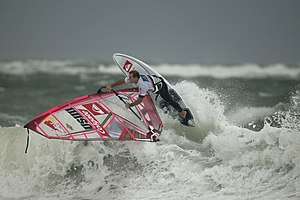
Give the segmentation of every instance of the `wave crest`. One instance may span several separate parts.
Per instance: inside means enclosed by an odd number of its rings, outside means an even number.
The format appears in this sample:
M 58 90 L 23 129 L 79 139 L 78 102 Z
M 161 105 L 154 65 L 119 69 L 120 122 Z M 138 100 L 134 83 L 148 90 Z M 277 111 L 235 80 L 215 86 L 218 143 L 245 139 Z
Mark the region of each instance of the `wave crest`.
M 262 66 L 255 64 L 233 65 L 210 65 L 212 66 L 197 64 L 184 65 L 176 64 L 161 64 L 157 65 L 151 65 L 154 69 L 163 75 L 167 76 L 190 77 L 210 77 L 218 79 L 236 78 L 253 79 L 276 78 L 298 80 L 300 79 L 300 68 L 296 66 L 294 67 L 290 67 L 282 64 L 278 64 L 267 66 Z M 19 76 L 35 74 L 41 73 L 58 75 L 59 74 L 69 75 L 90 74 L 121 74 L 121 71 L 114 64 L 101 63 L 94 61 L 60 60 L 62 61 L 52 60 L 29 60 L 25 61 L 0 61 L 0 73 Z

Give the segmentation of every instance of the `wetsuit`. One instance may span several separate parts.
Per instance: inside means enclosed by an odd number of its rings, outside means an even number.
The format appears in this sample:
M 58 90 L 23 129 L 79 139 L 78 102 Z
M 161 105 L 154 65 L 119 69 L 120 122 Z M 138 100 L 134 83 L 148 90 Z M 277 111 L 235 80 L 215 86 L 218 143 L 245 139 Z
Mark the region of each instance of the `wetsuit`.
M 148 75 L 140 75 L 140 77 L 137 84 L 131 84 L 139 88 L 139 97 L 142 98 L 146 96 L 148 91 L 150 91 L 160 95 L 168 104 L 175 108 L 178 112 L 182 112 L 183 110 L 179 104 L 175 101 L 173 99 L 170 93 L 169 92 L 167 84 L 164 82 L 163 78 L 153 75 L 153 77 L 158 78 L 161 80 L 158 84 L 155 84 L 153 80 L 152 76 Z M 125 80 L 126 83 L 130 83 L 129 78 L 130 77 L 126 77 Z

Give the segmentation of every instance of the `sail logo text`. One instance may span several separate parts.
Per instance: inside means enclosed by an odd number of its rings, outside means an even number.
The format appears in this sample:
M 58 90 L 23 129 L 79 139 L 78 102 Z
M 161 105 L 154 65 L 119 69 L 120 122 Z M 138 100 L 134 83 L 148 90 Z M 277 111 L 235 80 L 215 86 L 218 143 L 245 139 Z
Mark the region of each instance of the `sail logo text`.
M 72 117 L 76 119 L 85 130 L 89 130 L 92 129 L 92 126 L 85 120 L 83 116 L 82 116 L 73 108 L 68 108 L 70 109 L 66 109 L 66 110 Z
M 106 135 L 106 134 L 105 130 L 101 127 L 100 123 L 92 116 L 88 110 L 80 110 L 88 119 L 97 129 L 102 135 Z

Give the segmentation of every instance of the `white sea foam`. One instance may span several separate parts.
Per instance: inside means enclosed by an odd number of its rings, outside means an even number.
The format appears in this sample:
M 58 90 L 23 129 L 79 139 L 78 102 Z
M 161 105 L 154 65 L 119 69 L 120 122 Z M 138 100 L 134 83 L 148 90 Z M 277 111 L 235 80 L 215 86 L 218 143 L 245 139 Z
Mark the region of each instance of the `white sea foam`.
M 263 121 L 265 117 L 274 113 L 278 110 L 277 109 L 276 107 L 243 107 L 232 111 L 227 115 L 227 119 L 231 122 L 237 125 L 244 125 L 254 121 Z
M 297 115 L 298 95 L 296 92 L 292 99 L 290 109 L 285 112 L 285 121 L 282 128 L 272 127 L 266 122 L 262 130 L 256 132 L 229 123 L 224 114 L 224 108 L 217 95 L 208 90 L 201 89 L 191 82 L 185 81 L 174 85 L 194 112 L 198 128 L 185 128 L 163 115 L 165 125 L 160 143 L 120 142 L 90 142 L 86 145 L 82 142 L 75 142 L 55 140 L 49 140 L 35 133 L 30 133 L 30 144 L 28 154 L 24 154 L 27 133 L 22 127 L 0 128 L 0 198 L 19 199 L 29 198 L 36 199 L 99 199 L 99 197 L 107 199 L 232 199 L 300 199 L 300 153 L 300 135 L 297 126 L 293 127 L 290 124 L 299 122 L 286 119 Z

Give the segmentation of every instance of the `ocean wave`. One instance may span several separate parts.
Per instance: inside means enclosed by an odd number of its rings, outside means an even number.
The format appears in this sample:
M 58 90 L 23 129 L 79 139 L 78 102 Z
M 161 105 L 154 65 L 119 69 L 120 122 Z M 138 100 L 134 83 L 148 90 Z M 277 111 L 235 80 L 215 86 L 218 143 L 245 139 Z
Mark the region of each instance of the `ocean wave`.
M 40 74 L 67 75 L 74 75 L 85 74 L 98 73 L 99 71 L 97 66 L 94 62 L 88 61 L 66 60 L 27 60 L 25 61 L 14 61 L 0 62 L 0 73 L 18 76 L 37 74 L 42 73 Z
M 300 68 L 293 68 L 278 64 L 269 66 L 261 66 L 254 64 L 244 64 L 246 65 L 226 66 L 218 65 L 220 66 L 188 65 L 158 65 L 156 70 L 162 74 L 167 75 L 189 77 L 212 77 L 217 79 L 236 78 L 256 79 L 271 78 L 277 78 L 300 79 Z
M 203 144 L 207 149 L 210 149 L 214 158 L 220 161 L 221 165 L 215 165 L 208 170 L 208 175 L 212 181 L 217 183 L 222 186 L 222 191 L 226 194 L 224 190 L 234 192 L 237 199 L 238 195 L 243 196 L 243 191 L 247 191 L 254 195 L 250 198 L 257 199 L 285 199 L 287 198 L 296 199 L 300 197 L 297 191 L 300 172 L 300 145 L 299 106 L 299 91 L 292 97 L 286 111 L 277 116 L 277 126 L 274 126 L 268 118 L 265 118 L 264 127 L 259 131 L 255 131 L 233 125 L 227 124 L 220 132 L 213 132 L 205 137 Z M 268 108 L 264 112 L 270 112 Z M 279 192 L 273 192 L 279 188 Z M 242 183 L 236 187 L 238 182 Z M 217 198 L 219 195 L 215 195 Z
M 227 115 L 227 119 L 231 122 L 237 125 L 245 125 L 252 122 L 257 121 L 263 121 L 265 117 L 272 114 L 276 112 L 276 107 L 244 107 L 234 110 Z
M 109 142 L 76 142 L 57 140 L 49 140 L 35 133 L 30 133 L 30 144 L 27 155 L 24 155 L 27 134 L 26 129 L 19 127 L 0 128 L 0 190 L 1 198 L 22 199 L 26 198 L 45 199 L 72 199 L 77 198 L 99 199 L 99 195 L 108 199 L 145 199 L 149 198 L 174 199 L 225 199 L 295 199 L 299 198 L 298 190 L 300 173 L 300 136 L 297 124 L 299 120 L 293 120 L 298 114 L 300 92 L 295 92 L 281 122 L 282 127 L 275 127 L 268 123 L 259 131 L 254 131 L 229 123 L 224 113 L 224 107 L 217 94 L 208 90 L 199 88 L 195 83 L 184 81 L 173 86 L 183 97 L 187 105 L 191 107 L 195 116 L 198 127 L 192 128 L 176 126 L 174 120 L 163 116 L 165 127 L 159 143 L 146 143 L 113 141 Z M 267 108 L 256 114 L 261 118 L 261 113 L 268 113 L 272 111 Z M 250 108 L 250 111 L 257 112 L 256 108 Z M 246 108 L 238 112 L 249 112 Z
M 161 74 L 167 76 L 175 76 L 188 78 L 189 77 L 210 77 L 218 79 L 238 78 L 251 79 L 279 78 L 298 80 L 300 79 L 300 67 L 290 67 L 280 64 L 273 65 L 267 66 L 261 66 L 254 64 L 234 65 L 236 66 L 214 65 L 209 66 L 201 65 L 185 65 L 163 64 L 158 65 L 153 65 L 152 67 Z M 112 66 L 107 67 L 105 66 L 99 65 L 99 72 L 114 74 L 120 73 L 116 67 Z
M 158 72 L 165 76 L 175 76 L 188 78 L 189 77 L 210 77 L 218 79 L 236 78 L 253 79 L 276 78 L 299 80 L 300 78 L 300 70 L 299 66 L 292 67 L 281 64 L 278 64 L 266 66 L 262 66 L 255 64 L 233 65 L 229 66 L 225 65 L 207 65 L 193 64 L 189 65 L 169 64 L 159 64 L 157 65 L 150 65 Z M 63 60 L 59 61 L 53 60 L 28 60 L 26 61 L 0 61 L 0 73 L 5 74 L 20 76 L 43 73 L 57 75 L 61 74 L 66 75 L 95 74 L 121 74 L 121 72 L 116 65 L 101 63 L 94 61 L 89 61 Z
M 294 94 L 290 97 L 290 101 L 288 105 L 285 109 L 279 111 L 270 116 L 265 119 L 265 123 L 271 126 L 286 128 L 295 130 L 300 131 L 300 90 L 298 90 L 294 92 Z

